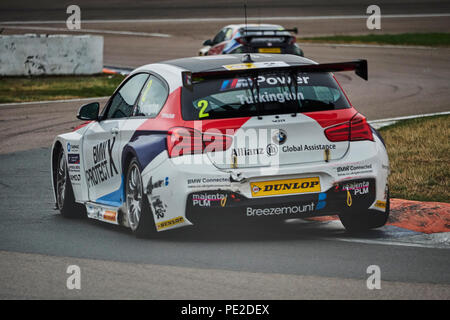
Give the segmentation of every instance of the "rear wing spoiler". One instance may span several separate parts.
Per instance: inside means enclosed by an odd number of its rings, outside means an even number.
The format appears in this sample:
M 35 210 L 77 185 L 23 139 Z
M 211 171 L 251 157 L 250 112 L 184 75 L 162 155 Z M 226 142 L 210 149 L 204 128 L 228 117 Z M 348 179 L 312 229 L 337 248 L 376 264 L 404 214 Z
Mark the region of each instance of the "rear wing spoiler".
M 225 68 L 231 66 L 224 66 L 224 69 L 219 70 L 198 72 L 184 71 L 182 73 L 183 86 L 191 90 L 194 83 L 208 79 L 243 77 L 255 77 L 262 73 L 268 73 L 272 74 L 277 73 L 288 73 L 311 72 L 332 72 L 355 71 L 355 74 L 367 81 L 368 79 L 368 69 L 367 60 L 362 59 L 353 61 L 332 63 L 282 66 L 270 66 L 270 62 L 265 64 L 256 62 L 231 65 L 235 68 Z
M 254 36 L 265 36 L 264 33 L 269 32 L 271 32 L 275 34 L 270 36 L 273 36 L 277 34 L 275 33 L 286 32 L 291 32 L 297 34 L 298 34 L 298 30 L 297 27 L 295 27 L 291 29 L 284 29 L 286 28 L 280 29 L 242 29 L 243 36 L 245 36 L 246 33 L 251 32 L 260 32 L 263 34 L 261 35 L 251 35 Z

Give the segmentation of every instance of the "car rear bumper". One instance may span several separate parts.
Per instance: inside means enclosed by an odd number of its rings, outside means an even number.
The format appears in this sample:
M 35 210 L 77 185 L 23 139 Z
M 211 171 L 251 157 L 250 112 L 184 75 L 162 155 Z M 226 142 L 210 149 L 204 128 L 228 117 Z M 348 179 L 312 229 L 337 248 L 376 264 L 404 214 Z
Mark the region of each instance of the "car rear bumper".
M 285 196 L 266 197 L 256 198 L 248 198 L 239 193 L 225 190 L 209 190 L 192 192 L 188 195 L 186 203 L 186 215 L 189 220 L 194 223 L 205 218 L 211 219 L 212 212 L 215 217 L 230 218 L 248 218 L 248 220 L 266 218 L 277 218 L 281 219 L 302 218 L 340 214 L 350 210 L 354 211 L 363 210 L 367 210 L 374 202 L 376 198 L 376 190 L 375 179 L 369 178 L 367 179 L 356 179 L 338 183 L 334 186 L 325 192 L 301 194 Z

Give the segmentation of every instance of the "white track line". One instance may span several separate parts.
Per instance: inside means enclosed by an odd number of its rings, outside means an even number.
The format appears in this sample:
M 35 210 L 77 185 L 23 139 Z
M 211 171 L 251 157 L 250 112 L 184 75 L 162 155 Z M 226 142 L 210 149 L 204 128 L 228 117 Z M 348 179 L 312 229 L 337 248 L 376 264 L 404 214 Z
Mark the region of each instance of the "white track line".
M 394 124 L 399 121 L 404 120 L 426 117 L 450 114 L 450 111 L 446 111 L 444 112 L 432 113 L 415 115 L 390 118 L 375 120 L 368 121 L 375 129 L 379 129 L 379 128 Z
M 425 248 L 444 249 L 448 250 L 449 246 L 442 244 L 432 244 L 408 242 L 396 241 L 383 240 L 363 239 L 341 238 L 335 237 L 337 238 L 328 238 L 322 237 L 321 240 L 332 241 L 336 241 L 349 242 L 365 244 L 385 245 L 392 246 L 397 246 L 412 247 Z
M 153 37 L 157 37 L 168 38 L 172 36 L 168 34 L 158 33 L 135 32 L 127 31 L 104 30 L 94 29 L 90 29 L 70 30 L 66 28 L 44 27 L 36 27 L 18 26 L 8 25 L 3 28 L 10 29 L 27 30 L 31 30 L 36 31 L 34 30 L 55 31 L 68 32 L 89 33 L 104 34 L 127 35 L 136 36 Z
M 449 48 L 443 47 L 420 46 L 406 45 L 392 45 L 370 44 L 352 44 L 336 43 L 316 42 L 318 43 L 312 42 L 302 42 L 302 38 L 297 39 L 297 43 L 304 47 L 311 46 L 334 47 L 346 47 L 367 48 L 371 48 L 394 49 L 415 49 L 426 50 L 447 49 Z M 308 41 L 310 40 L 305 40 Z
M 183 18 L 149 19 L 118 19 L 82 20 L 81 24 L 90 23 L 137 23 L 184 22 L 212 22 L 235 21 L 242 21 L 243 17 L 211 17 L 209 18 Z M 330 15 L 328 16 L 296 16 L 262 17 L 248 17 L 247 21 L 262 21 L 303 20 L 301 21 L 310 20 L 328 20 L 351 19 L 367 19 L 369 15 Z M 404 18 L 418 18 L 441 17 L 450 17 L 450 13 L 431 13 L 427 14 L 383 14 L 381 19 Z M 66 23 L 66 21 L 58 20 L 44 20 L 40 21 L 10 21 L 0 22 L 0 24 L 51 24 Z
M 6 103 L 0 104 L 0 109 L 1 107 L 10 106 L 22 106 L 38 104 L 42 104 L 61 103 L 80 102 L 96 100 L 104 100 L 109 99 L 109 95 L 104 97 L 96 97 L 88 98 L 68 99 L 53 100 L 37 101 L 26 102 L 12 103 Z

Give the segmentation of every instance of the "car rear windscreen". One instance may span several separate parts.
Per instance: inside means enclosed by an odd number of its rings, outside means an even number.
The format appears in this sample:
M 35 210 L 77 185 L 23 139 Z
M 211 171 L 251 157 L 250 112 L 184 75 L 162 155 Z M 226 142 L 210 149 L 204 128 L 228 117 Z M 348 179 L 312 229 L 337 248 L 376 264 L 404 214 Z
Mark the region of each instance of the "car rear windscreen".
M 261 74 L 257 77 L 229 78 L 206 80 L 195 83 L 191 89 L 183 88 L 182 99 L 182 117 L 186 120 L 220 119 L 229 118 L 259 116 L 331 110 L 349 108 L 349 104 L 345 96 L 335 80 L 330 73 L 315 73 L 298 73 L 295 80 L 295 75 L 281 74 Z

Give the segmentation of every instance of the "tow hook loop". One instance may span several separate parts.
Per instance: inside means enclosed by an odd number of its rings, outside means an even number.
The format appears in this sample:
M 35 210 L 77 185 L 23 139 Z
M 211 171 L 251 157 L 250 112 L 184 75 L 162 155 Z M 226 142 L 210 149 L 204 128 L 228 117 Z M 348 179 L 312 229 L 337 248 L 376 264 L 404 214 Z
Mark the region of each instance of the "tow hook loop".
M 348 207 L 351 207 L 352 205 L 352 199 L 350 191 L 347 189 L 347 203 Z

